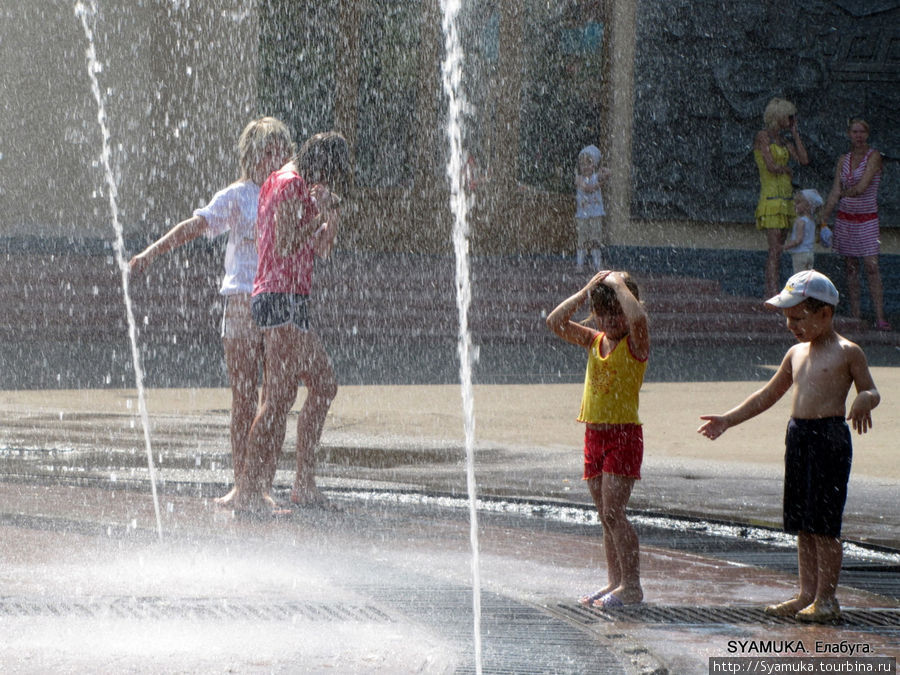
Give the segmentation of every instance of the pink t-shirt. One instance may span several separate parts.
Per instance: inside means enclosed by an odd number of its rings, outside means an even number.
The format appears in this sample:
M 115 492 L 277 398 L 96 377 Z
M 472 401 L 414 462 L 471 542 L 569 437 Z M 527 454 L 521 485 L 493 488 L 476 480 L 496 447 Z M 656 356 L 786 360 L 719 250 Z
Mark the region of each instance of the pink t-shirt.
M 280 256 L 276 250 L 275 229 L 275 215 L 279 204 L 290 199 L 297 199 L 302 204 L 302 212 L 297 227 L 307 223 L 319 213 L 302 177 L 293 170 L 282 169 L 271 174 L 261 187 L 258 206 L 257 229 L 258 264 L 253 289 L 253 296 L 263 293 L 286 293 L 308 295 L 310 291 L 314 266 L 314 249 L 312 237 L 303 244 L 295 254 L 287 257 Z

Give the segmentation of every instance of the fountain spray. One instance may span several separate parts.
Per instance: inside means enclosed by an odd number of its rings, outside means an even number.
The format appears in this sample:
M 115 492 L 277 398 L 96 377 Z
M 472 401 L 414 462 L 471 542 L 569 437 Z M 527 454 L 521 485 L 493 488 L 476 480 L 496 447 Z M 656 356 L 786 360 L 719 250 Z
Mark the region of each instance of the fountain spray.
M 116 260 L 120 271 L 136 385 L 139 411 L 142 423 L 151 489 L 153 499 L 158 535 L 162 540 L 162 525 L 156 483 L 156 473 L 153 460 L 149 428 L 149 420 L 144 389 L 144 377 L 137 345 L 137 336 L 136 324 L 129 292 L 129 269 L 125 256 L 123 229 L 118 217 L 117 186 L 111 165 L 110 133 L 106 121 L 105 105 L 96 74 L 103 69 L 96 55 L 94 36 L 88 21 L 89 16 L 96 16 L 96 5 L 92 2 L 89 7 L 81 2 L 77 2 L 74 7 L 75 15 L 80 19 L 88 45 L 86 52 L 87 69 L 98 111 L 97 120 L 101 131 L 102 143 L 100 159 L 104 170 L 110 209 L 115 234 L 114 247 Z

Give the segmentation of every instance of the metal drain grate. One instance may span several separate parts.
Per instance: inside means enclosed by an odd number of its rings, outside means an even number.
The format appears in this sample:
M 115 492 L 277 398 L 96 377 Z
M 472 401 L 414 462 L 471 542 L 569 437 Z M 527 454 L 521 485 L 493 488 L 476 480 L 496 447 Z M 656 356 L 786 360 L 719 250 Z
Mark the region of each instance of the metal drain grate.
M 668 606 L 647 604 L 604 610 L 589 608 L 576 603 L 557 603 L 551 610 L 583 624 L 592 624 L 602 622 L 622 622 L 664 624 L 746 624 L 751 623 L 774 624 L 795 624 L 794 619 L 772 617 L 765 614 L 761 607 L 722 606 Z M 900 609 L 845 609 L 843 613 L 842 626 L 869 629 L 900 629 Z
M 369 605 L 356 606 L 352 605 L 293 602 L 260 603 L 217 598 L 209 599 L 142 597 L 124 597 L 78 600 L 59 598 L 42 599 L 27 597 L 0 597 L 0 616 L 42 616 L 163 620 L 174 618 L 219 621 L 241 620 L 264 621 L 281 621 L 295 619 L 310 621 L 388 623 L 395 620 L 379 608 Z

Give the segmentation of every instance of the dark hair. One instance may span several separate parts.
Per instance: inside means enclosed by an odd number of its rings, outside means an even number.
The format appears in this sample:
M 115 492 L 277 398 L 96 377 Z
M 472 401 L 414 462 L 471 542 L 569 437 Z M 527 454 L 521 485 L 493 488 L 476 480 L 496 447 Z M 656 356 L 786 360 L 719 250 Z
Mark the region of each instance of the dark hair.
M 819 311 L 824 307 L 829 307 L 832 311 L 832 316 L 836 310 L 836 306 L 816 298 L 808 297 L 802 303 L 809 311 L 814 313 Z
M 346 188 L 345 184 L 351 172 L 351 168 L 347 140 L 339 133 L 331 131 L 313 135 L 298 150 L 295 161 L 300 174 L 308 184 L 323 183 L 327 184 L 332 190 Z
M 603 283 L 599 283 L 590 290 L 589 295 L 590 304 L 592 313 L 596 315 L 612 315 L 621 313 L 622 310 L 614 289 Z M 627 288 L 637 300 L 640 300 L 638 286 L 632 278 L 627 272 L 622 272 L 623 280 Z

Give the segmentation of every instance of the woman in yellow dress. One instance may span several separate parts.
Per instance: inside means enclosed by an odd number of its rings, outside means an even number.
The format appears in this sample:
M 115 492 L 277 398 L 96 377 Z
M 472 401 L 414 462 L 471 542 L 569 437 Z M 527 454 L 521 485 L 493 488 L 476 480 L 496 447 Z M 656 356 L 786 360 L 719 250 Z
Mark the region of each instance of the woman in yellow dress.
M 789 158 L 805 166 L 809 162 L 808 155 L 799 133 L 796 109 L 792 102 L 780 98 L 773 98 L 768 104 L 764 112 L 765 129 L 758 132 L 755 138 L 753 153 L 760 176 L 761 190 L 755 214 L 757 228 L 766 232 L 768 248 L 768 254 L 765 271 L 765 283 L 766 297 L 774 296 L 780 288 L 779 275 L 782 249 L 787 231 L 791 226 L 795 217 L 793 203 L 792 172 L 788 165 Z

